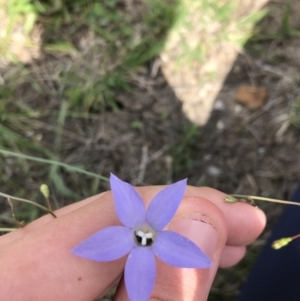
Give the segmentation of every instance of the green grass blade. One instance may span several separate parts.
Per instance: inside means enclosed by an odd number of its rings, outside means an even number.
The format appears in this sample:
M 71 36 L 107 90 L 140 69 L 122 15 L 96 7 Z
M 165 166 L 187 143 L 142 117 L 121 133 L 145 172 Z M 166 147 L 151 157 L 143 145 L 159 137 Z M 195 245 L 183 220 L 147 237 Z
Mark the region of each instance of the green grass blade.
M 55 149 L 56 153 L 59 153 L 61 148 L 61 142 L 62 134 L 64 126 L 68 111 L 68 106 L 69 108 L 68 102 L 64 101 L 61 105 L 57 122 L 56 132 L 55 143 Z
M 68 196 L 66 197 L 75 198 L 73 199 L 79 198 L 79 196 L 67 187 L 63 179 L 59 174 L 57 168 L 58 170 L 58 166 L 54 165 L 52 165 L 50 171 L 50 177 L 57 190 L 58 191 L 63 195 Z
M 86 171 L 78 167 L 67 164 L 62 162 L 36 157 L 13 152 L 8 150 L 0 149 L 0 154 L 7 156 L 10 156 L 29 160 L 46 164 L 54 165 L 55 166 L 59 166 L 66 169 L 68 171 L 81 173 L 91 177 L 97 178 L 105 181 L 109 181 L 110 180 L 106 177 L 102 176 L 92 172 Z

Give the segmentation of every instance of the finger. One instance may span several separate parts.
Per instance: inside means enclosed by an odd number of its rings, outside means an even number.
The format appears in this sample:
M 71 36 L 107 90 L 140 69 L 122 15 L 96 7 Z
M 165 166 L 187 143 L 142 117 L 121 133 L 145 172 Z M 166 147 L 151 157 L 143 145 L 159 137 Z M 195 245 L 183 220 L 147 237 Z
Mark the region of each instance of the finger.
M 246 251 L 246 247 L 242 246 L 238 247 L 234 246 L 225 246 L 220 261 L 219 267 L 223 268 L 227 268 L 231 267 L 235 265 L 240 261 L 241 261 L 244 256 Z
M 226 219 L 226 223 L 228 228 L 228 240 L 226 244 L 236 246 L 246 245 L 252 242 L 260 235 L 264 228 L 266 223 L 266 217 L 263 211 L 256 207 L 253 207 L 247 204 L 241 203 L 231 204 L 225 203 L 225 198 L 227 195 L 222 192 L 216 190 L 208 187 L 198 187 L 188 186 L 185 196 L 198 196 L 210 201 L 218 207 L 222 212 Z M 143 190 L 143 188 L 139 189 L 140 194 L 146 199 L 150 199 L 161 189 L 158 185 L 149 190 Z
M 185 269 L 173 267 L 165 263 L 158 259 L 156 260 L 157 268 L 157 274 L 156 283 L 151 296 L 150 300 L 177 301 L 189 301 L 193 300 L 202 301 L 206 300 L 219 265 L 220 258 L 227 239 L 227 225 L 223 215 L 219 208 L 210 202 L 201 198 L 194 197 L 190 198 L 186 198 L 179 209 L 174 220 L 169 225 L 168 229 L 176 232 L 187 237 L 199 246 L 212 261 L 213 263 L 212 267 L 204 269 Z M 115 297 L 115 301 L 121 301 L 129 300 L 125 289 L 124 281 L 122 281 L 119 286 Z M 142 283 L 136 285 L 143 285 Z

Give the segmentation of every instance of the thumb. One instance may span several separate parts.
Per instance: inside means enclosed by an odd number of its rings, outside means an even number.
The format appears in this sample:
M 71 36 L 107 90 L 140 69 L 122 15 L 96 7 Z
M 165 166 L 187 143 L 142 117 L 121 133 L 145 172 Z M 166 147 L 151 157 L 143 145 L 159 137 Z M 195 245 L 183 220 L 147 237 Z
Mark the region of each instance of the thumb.
M 200 197 L 194 197 L 190 198 L 186 198 L 180 207 L 174 219 L 167 228 L 169 230 L 176 232 L 190 239 L 214 262 L 210 268 L 202 269 L 177 268 L 169 265 L 156 258 L 157 270 L 156 283 L 151 296 L 150 300 L 174 301 L 178 300 L 183 301 L 203 301 L 207 299 L 212 283 L 218 268 L 219 263 L 227 238 L 227 227 L 225 219 L 220 209 L 212 203 Z M 125 289 L 124 280 L 119 285 L 114 301 L 129 300 Z

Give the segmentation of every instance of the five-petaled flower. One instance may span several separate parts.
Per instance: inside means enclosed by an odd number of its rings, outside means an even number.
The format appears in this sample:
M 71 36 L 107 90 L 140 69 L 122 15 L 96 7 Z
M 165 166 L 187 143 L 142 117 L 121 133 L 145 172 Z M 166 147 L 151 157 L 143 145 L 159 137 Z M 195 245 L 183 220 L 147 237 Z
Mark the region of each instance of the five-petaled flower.
M 203 253 L 199 247 L 187 238 L 172 231 L 163 230 L 169 223 L 173 217 L 184 195 L 186 187 L 186 180 L 180 181 L 168 186 L 159 192 L 152 200 L 147 209 L 145 209 L 144 203 L 139 195 L 133 187 L 127 183 L 120 180 L 115 175 L 111 174 L 110 181 L 117 216 L 124 226 L 112 226 L 101 230 L 90 237 L 81 243 L 72 250 L 72 253 L 84 258 L 96 261 L 104 262 L 118 259 L 129 253 L 125 267 L 125 284 L 130 301 L 148 301 L 154 286 L 156 271 L 156 265 L 154 255 L 166 263 L 176 267 L 195 268 L 206 268 L 212 265 L 211 260 Z

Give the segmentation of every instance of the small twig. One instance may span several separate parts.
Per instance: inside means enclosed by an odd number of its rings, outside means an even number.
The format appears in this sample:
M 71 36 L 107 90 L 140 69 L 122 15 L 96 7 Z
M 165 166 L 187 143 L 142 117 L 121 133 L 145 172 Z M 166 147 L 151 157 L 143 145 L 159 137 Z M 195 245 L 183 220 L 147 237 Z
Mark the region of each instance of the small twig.
M 254 205 L 254 200 L 260 201 L 264 201 L 283 204 L 288 205 L 293 205 L 300 206 L 300 203 L 290 201 L 275 199 L 263 197 L 246 195 L 232 194 L 234 195 L 229 195 L 225 197 L 225 202 L 230 203 L 245 202 Z M 290 237 L 284 237 L 273 241 L 272 246 L 273 249 L 277 250 L 282 248 L 289 244 L 292 241 L 298 238 L 300 238 L 300 234 Z
M 253 191 L 257 191 L 257 189 L 258 187 L 256 182 L 254 178 L 251 174 L 246 174 L 246 178 L 252 187 Z
M 278 105 L 285 101 L 284 97 L 283 99 L 274 101 L 270 102 L 267 104 L 261 109 L 253 113 L 247 117 L 238 125 L 233 126 L 233 129 L 236 130 L 241 126 L 244 126 L 251 123 L 262 115 L 269 111 L 273 106 Z
M 19 222 L 16 217 L 15 214 L 13 204 L 10 198 L 7 198 L 7 200 L 11 208 L 11 210 L 12 216 L 14 220 L 16 225 L 18 225 L 16 226 L 20 228 L 24 227 L 25 223 L 24 225 L 24 222 Z
M 30 123 L 30 124 L 40 128 L 42 128 L 48 131 L 54 132 L 56 129 L 56 127 L 52 125 L 45 123 L 39 120 L 34 120 L 33 118 L 23 119 L 18 119 L 22 122 L 26 123 Z M 86 141 L 84 138 L 77 134 L 75 134 L 72 132 L 64 129 L 62 132 L 62 135 L 66 136 L 66 137 L 77 141 L 82 143 L 86 143 Z
M 43 206 L 39 204 L 32 201 L 21 198 L 16 197 L 0 192 L 0 196 L 2 196 L 6 198 L 7 199 L 12 199 L 18 201 L 19 201 L 30 204 L 39 208 L 45 211 L 50 214 L 55 218 L 57 218 L 57 217 L 54 212 Z
M 276 199 L 263 197 L 246 195 L 232 194 L 234 195 L 230 195 L 227 197 L 225 199 L 226 202 L 231 203 L 240 202 L 242 198 L 243 199 L 253 201 L 263 201 L 277 203 L 288 205 L 293 205 L 300 206 L 300 203 L 289 201 Z
M 300 234 L 298 234 L 292 237 L 290 238 L 293 240 L 299 238 L 300 238 Z
M 275 136 L 276 137 L 276 141 L 278 142 L 282 142 L 282 138 L 286 131 L 287 131 L 291 124 L 290 120 L 287 120 L 283 122 L 283 123 L 277 132 Z
M 151 162 L 156 160 L 160 157 L 167 151 L 172 147 L 169 145 L 164 145 L 162 148 L 155 152 L 151 155 L 150 155 L 148 159 L 148 163 L 152 163 Z
M 143 182 L 145 174 L 147 164 L 148 160 L 148 146 L 146 145 L 145 144 L 142 148 L 142 156 L 140 164 L 138 177 L 137 180 L 137 184 L 139 184 Z
M 52 210 L 49 197 L 46 197 L 46 201 L 49 211 L 53 211 Z
M 172 167 L 173 159 L 170 155 L 166 156 L 165 160 L 167 173 L 166 176 L 166 184 L 168 184 L 172 183 L 173 165 Z

